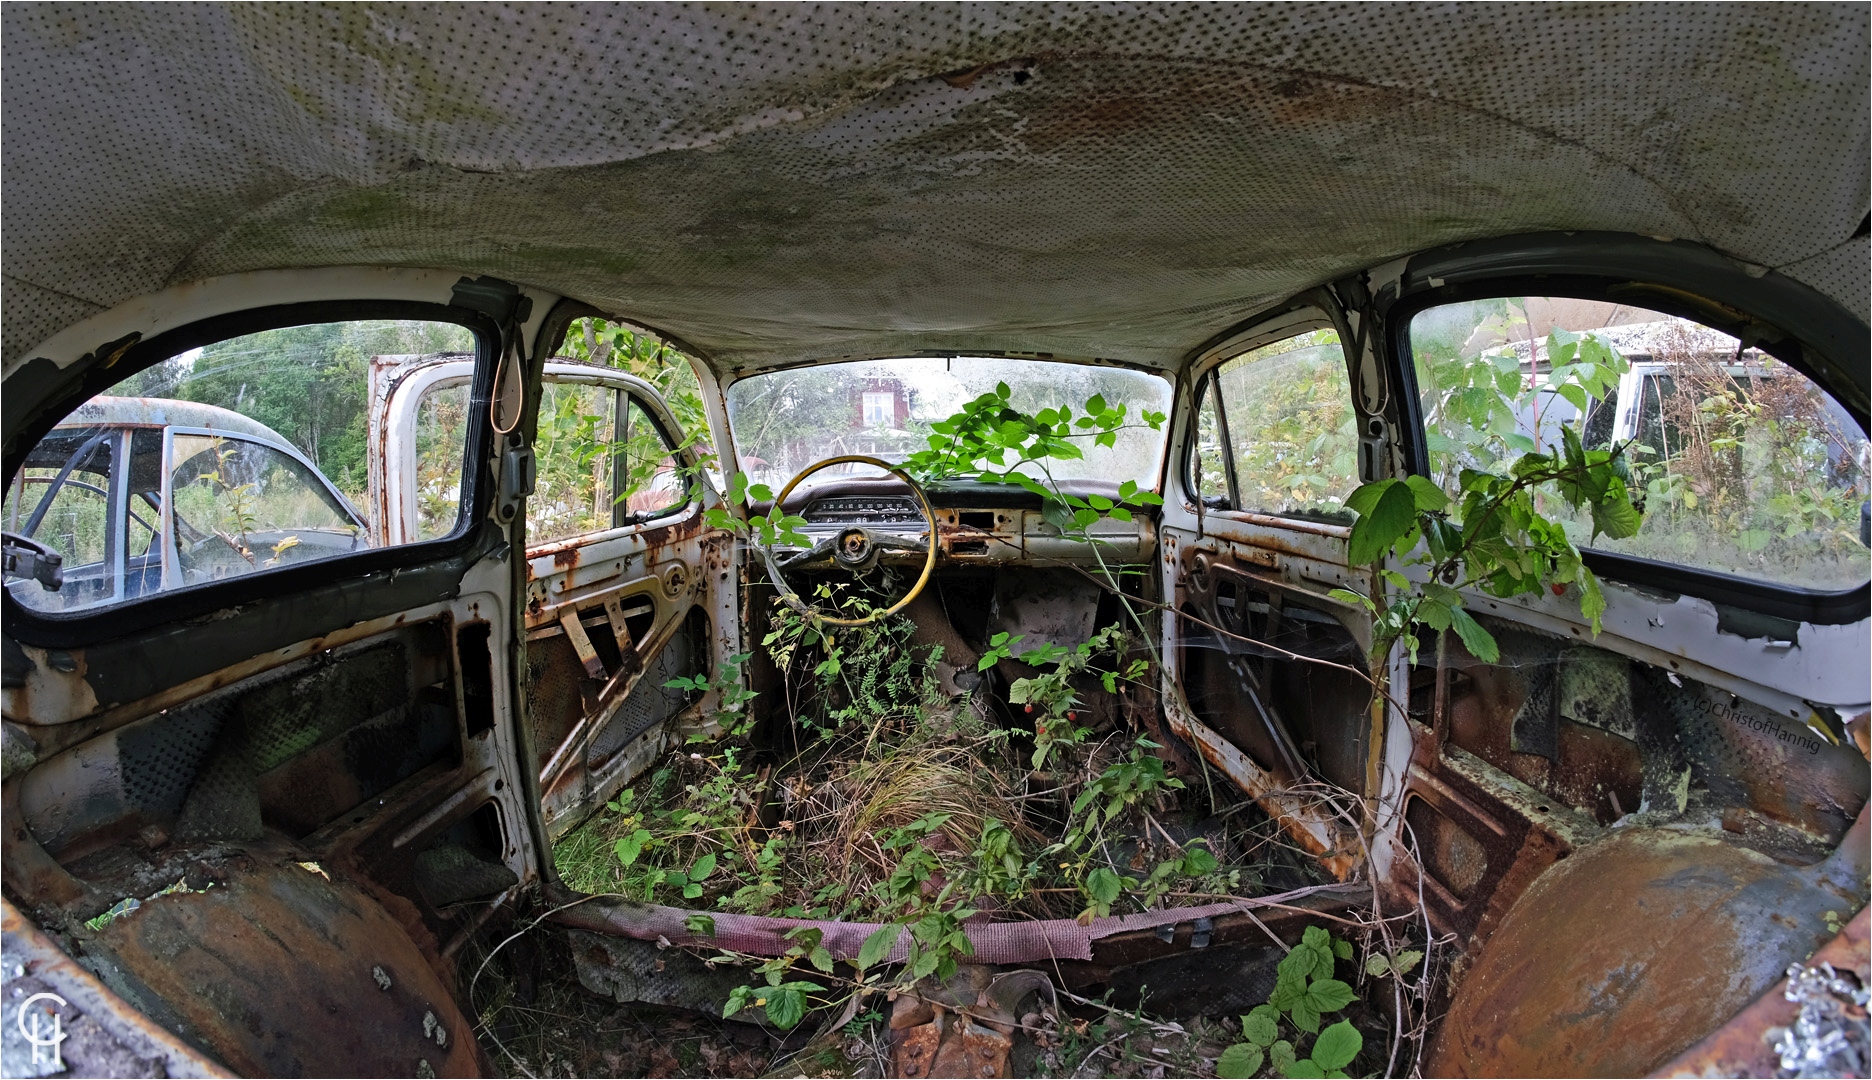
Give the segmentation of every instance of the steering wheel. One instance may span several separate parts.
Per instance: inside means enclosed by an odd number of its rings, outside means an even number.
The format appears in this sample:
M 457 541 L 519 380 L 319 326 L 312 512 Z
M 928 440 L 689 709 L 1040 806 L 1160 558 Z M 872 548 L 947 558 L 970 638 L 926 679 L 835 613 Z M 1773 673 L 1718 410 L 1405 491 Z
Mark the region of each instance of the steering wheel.
M 783 602 L 800 614 L 832 625 L 852 627 L 867 626 L 899 611 L 911 603 L 927 585 L 936 562 L 938 528 L 934 512 L 923 486 L 902 470 L 873 456 L 847 455 L 826 458 L 805 468 L 791 479 L 773 501 L 774 513 L 805 478 L 830 466 L 845 463 L 863 463 L 882 469 L 902 480 L 915 495 L 928 529 L 925 541 L 909 540 L 855 526 L 843 529 L 806 550 L 778 561 L 770 547 L 760 548 L 776 588 Z M 906 594 L 894 604 L 854 620 L 828 615 L 799 597 L 784 578 L 783 569 L 799 568 L 820 562 L 857 572 L 875 565 L 883 549 L 925 552 L 926 556 L 920 576 Z

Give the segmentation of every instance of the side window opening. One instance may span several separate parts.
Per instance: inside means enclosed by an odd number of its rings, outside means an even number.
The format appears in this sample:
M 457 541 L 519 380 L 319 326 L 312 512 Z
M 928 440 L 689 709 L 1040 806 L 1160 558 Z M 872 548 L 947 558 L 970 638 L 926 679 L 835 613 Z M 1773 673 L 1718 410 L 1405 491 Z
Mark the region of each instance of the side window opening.
M 693 359 L 651 333 L 618 321 L 595 318 L 582 318 L 573 321 L 558 352 L 561 358 L 613 368 L 644 380 L 654 388 L 674 417 L 679 430 L 670 433 L 678 451 L 707 441 L 708 424 Z
M 1452 491 L 1461 468 L 1505 469 L 1524 452 L 1555 452 L 1569 429 L 1587 449 L 1627 448 L 1633 487 L 1645 505 L 1639 533 L 1619 540 L 1593 535 L 1591 520 L 1550 492 L 1536 493 L 1544 513 L 1562 520 L 1576 545 L 1774 583 L 1827 591 L 1853 588 L 1872 576 L 1863 524 L 1867 503 L 1868 443 L 1857 422 L 1812 381 L 1785 363 L 1691 320 L 1629 305 L 1572 298 L 1514 297 L 1440 305 L 1414 315 L 1409 330 L 1432 478 Z
M 1198 404 L 1195 452 L 1192 456 L 1192 485 L 1207 505 L 1266 513 L 1344 519 L 1343 500 L 1357 487 L 1358 436 L 1344 354 L 1335 331 L 1321 328 L 1267 344 L 1223 362 L 1204 382 L 1204 393 Z
M 373 448 L 368 433 L 369 369 L 381 357 L 453 351 L 473 355 L 474 332 L 455 323 L 380 319 L 305 324 L 240 335 L 184 351 L 130 376 L 83 404 L 42 439 L 6 487 L 5 530 L 51 545 L 64 558 L 65 584 L 55 592 L 30 579 L 8 579 L 5 589 L 19 604 L 36 611 L 76 611 L 125 602 L 152 594 L 359 551 L 379 543 L 369 511 Z M 432 459 L 452 478 L 434 506 L 432 537 L 457 529 L 467 426 L 463 421 L 435 433 Z
M 1195 438 L 1189 463 L 1189 490 L 1208 507 L 1225 508 L 1235 505 L 1229 474 L 1231 463 L 1224 425 L 1219 410 L 1219 395 L 1214 389 L 1215 378 L 1213 372 L 1199 384 Z

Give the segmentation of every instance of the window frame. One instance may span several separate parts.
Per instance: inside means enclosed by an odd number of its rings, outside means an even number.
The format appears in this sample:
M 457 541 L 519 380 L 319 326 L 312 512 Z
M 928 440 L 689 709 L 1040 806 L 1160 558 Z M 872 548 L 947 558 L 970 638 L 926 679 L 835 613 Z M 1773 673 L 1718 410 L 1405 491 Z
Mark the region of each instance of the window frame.
M 177 437 L 208 437 L 249 444 L 271 450 L 306 469 L 343 511 L 353 516 L 363 533 L 368 533 L 368 520 L 307 457 L 286 443 L 244 433 L 231 433 L 205 427 L 170 425 L 162 429 L 161 472 L 162 578 L 161 592 L 173 592 L 189 586 L 180 583 L 182 570 L 175 519 L 177 514 L 174 496 L 174 477 L 178 467 L 176 441 Z M 127 533 L 128 516 L 121 519 Z M 179 584 L 170 586 L 172 578 Z M 113 514 L 113 528 L 117 520 Z
M 7 593 L 0 602 L 10 637 L 42 647 L 70 646 L 122 636 L 341 581 L 396 573 L 462 556 L 489 543 L 483 534 L 495 492 L 487 468 L 493 436 L 487 410 L 503 334 L 492 318 L 474 309 L 432 301 L 363 299 L 325 300 L 251 308 L 198 320 L 128 345 L 114 363 L 90 365 L 40 409 L 11 440 L 4 466 L 10 481 L 42 438 L 80 406 L 138 374 L 191 349 L 270 330 L 321 323 L 392 320 L 448 323 L 468 329 L 475 340 L 470 422 L 463 450 L 462 496 L 455 528 L 439 539 L 383 546 L 154 593 L 66 613 L 33 610 Z
M 1866 412 L 1843 399 L 1822 366 L 1813 362 L 1797 337 L 1734 308 L 1681 289 L 1604 275 L 1523 273 L 1461 282 L 1442 282 L 1407 292 L 1384 311 L 1385 331 L 1389 340 L 1392 378 L 1399 388 L 1400 434 L 1404 459 L 1413 475 L 1432 475 L 1409 327 L 1416 314 L 1438 306 L 1468 301 L 1528 296 L 1589 300 L 1634 306 L 1692 320 L 1741 339 L 1808 378 L 1868 432 Z M 1603 579 L 1650 591 L 1694 597 L 1779 619 L 1821 625 L 1851 624 L 1872 616 L 1872 581 L 1837 591 L 1804 588 L 1582 546 L 1582 562 Z
M 1332 330 L 1340 339 L 1336 343 L 1346 370 L 1346 404 L 1358 415 L 1357 372 L 1341 326 L 1328 312 L 1313 303 L 1306 303 L 1263 319 L 1244 332 L 1230 335 L 1224 340 L 1203 350 L 1202 358 L 1191 366 L 1191 406 L 1188 424 L 1178 458 L 1179 483 L 1186 501 L 1201 512 L 1263 517 L 1339 527 L 1350 527 L 1352 519 L 1306 512 L 1248 508 L 1243 506 L 1226 406 L 1218 392 L 1220 369 L 1229 363 L 1266 346 L 1320 330 Z M 1200 414 L 1208 393 L 1217 393 L 1216 412 L 1224 451 L 1228 506 L 1205 504 L 1193 468 L 1200 435 Z M 1354 473 L 1355 488 L 1360 482 Z
M 659 395 L 647 399 L 630 386 L 617 387 L 619 395 L 617 407 L 618 428 L 626 434 L 618 441 L 627 443 L 629 427 L 627 420 L 631 404 L 636 404 L 641 415 L 651 424 L 670 459 L 676 463 L 682 483 L 682 499 L 654 512 L 629 511 L 627 501 L 614 502 L 613 529 L 646 526 L 700 507 L 699 479 L 683 460 L 684 455 L 678 448 L 678 440 L 672 437 L 662 415 L 669 411 Z M 616 456 L 613 463 L 613 484 L 615 492 L 620 468 L 628 468 L 628 452 Z

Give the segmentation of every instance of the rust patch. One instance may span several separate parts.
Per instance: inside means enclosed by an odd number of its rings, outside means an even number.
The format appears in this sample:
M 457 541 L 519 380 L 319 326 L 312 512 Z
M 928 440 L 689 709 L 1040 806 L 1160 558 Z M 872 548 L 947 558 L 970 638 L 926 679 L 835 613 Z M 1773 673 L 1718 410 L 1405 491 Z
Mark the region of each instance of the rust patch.
M 1767 1034 L 1771 1028 L 1791 1026 L 1798 1008 L 1784 996 L 1788 981 L 1784 978 L 1730 1021 L 1652 1075 L 1663 1077 L 1748 1076 L 1776 1076 L 1781 1063 Z M 1853 970 L 1863 986 L 1872 982 L 1872 909 L 1861 909 L 1841 933 L 1806 961 L 1811 967 L 1830 962 L 1837 970 Z
M 33 906 L 61 907 L 89 898 L 89 889 L 49 855 L 29 829 L 20 803 L 23 777 L 6 782 L 0 789 L 0 820 L 5 821 L 0 837 L 0 876 L 4 881 L 6 892 Z
M 571 604 L 561 609 L 559 622 L 575 650 L 586 674 L 593 679 L 603 682 L 607 677 L 604 666 L 582 624 L 579 611 Z
M 1279 823 L 1288 836 L 1317 858 L 1321 866 L 1339 880 L 1345 880 L 1361 860 L 1355 838 L 1328 812 L 1289 792 L 1290 780 L 1282 774 L 1260 766 L 1217 733 L 1177 710 L 1171 717 L 1171 728 L 1179 737 L 1190 743 Z
M 377 635 L 406 621 L 408 612 L 364 622 L 259 655 L 134 701 L 112 706 L 80 723 L 69 723 L 34 731 L 34 737 L 40 746 L 40 760 L 46 760 L 75 745 L 155 713 L 185 703 L 210 692 L 314 654 Z
M 137 1011 L 66 954 L 8 901 L 0 901 L 0 931 L 5 937 L 5 952 L 10 964 L 19 964 L 19 977 L 32 979 L 54 992 L 127 1049 L 140 1056 L 155 1056 L 166 1068 L 161 1075 L 182 1076 L 230 1077 L 234 1074 Z M 85 1072 L 75 1053 L 66 1055 L 74 1075 Z
M 1827 939 L 1823 911 L 1864 904 L 1864 878 L 1850 864 L 1864 854 L 1798 871 L 1746 849 L 1711 837 L 1659 829 L 1623 829 L 1578 852 L 1543 875 L 1508 914 L 1457 990 L 1425 1071 L 1436 1076 L 1642 1075 L 1669 1060 L 1778 980 L 1789 961 L 1805 957 Z M 1785 915 L 1786 923 L 1766 918 L 1767 911 Z
M 415 1075 L 476 1076 L 483 1070 L 475 1037 L 448 990 L 402 927 L 370 898 L 346 882 L 332 882 L 283 858 L 200 892 L 159 897 L 104 927 L 95 943 L 164 1003 L 223 1061 L 241 1074 L 286 1076 Z

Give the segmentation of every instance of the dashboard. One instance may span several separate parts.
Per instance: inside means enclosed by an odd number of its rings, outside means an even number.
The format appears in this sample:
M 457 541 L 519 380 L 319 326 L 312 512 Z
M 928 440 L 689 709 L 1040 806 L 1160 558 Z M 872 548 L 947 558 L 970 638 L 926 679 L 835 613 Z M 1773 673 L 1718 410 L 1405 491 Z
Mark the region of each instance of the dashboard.
M 939 564 L 956 566 L 978 563 L 1039 561 L 1095 563 L 1099 559 L 1141 562 L 1153 553 L 1156 543 L 1155 523 L 1143 509 L 1136 509 L 1130 523 L 1103 517 L 1088 530 L 1101 549 L 1096 556 L 1081 539 L 1066 536 L 1042 514 L 1041 499 L 1019 487 L 975 481 L 932 483 L 926 489 L 938 523 Z M 853 527 L 908 540 L 923 540 L 927 530 L 920 507 L 908 488 L 894 477 L 871 479 L 841 479 L 808 487 L 792 494 L 782 509 L 806 519 L 800 531 L 818 542 Z M 1116 486 L 1088 483 L 1074 494 L 1101 494 L 1116 499 Z M 922 554 L 894 550 L 883 557 L 893 561 L 921 561 Z

